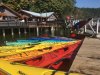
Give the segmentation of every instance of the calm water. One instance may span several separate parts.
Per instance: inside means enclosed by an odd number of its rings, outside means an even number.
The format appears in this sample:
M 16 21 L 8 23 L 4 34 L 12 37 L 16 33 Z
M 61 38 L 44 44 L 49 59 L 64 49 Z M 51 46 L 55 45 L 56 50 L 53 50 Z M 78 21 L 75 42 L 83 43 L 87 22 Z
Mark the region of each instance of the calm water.
M 37 35 L 36 30 L 32 29 L 30 29 L 30 32 L 27 28 L 27 33 L 25 34 L 23 29 L 21 29 L 21 33 L 19 36 L 18 31 L 18 29 L 14 29 L 14 36 L 11 35 L 11 30 L 10 29 L 6 29 L 5 33 L 6 33 L 4 38 L 2 30 L 0 30 L 0 45 L 2 45 L 7 41 L 16 41 L 18 39 L 26 39 L 32 37 L 36 37 Z M 55 28 L 54 36 L 61 36 L 59 37 L 63 36 L 67 36 L 68 34 L 68 32 L 62 28 L 61 30 L 61 28 L 57 28 L 56 30 Z M 49 27 L 48 31 L 45 27 L 44 29 L 40 29 L 39 31 L 39 35 L 46 34 L 48 34 L 49 36 L 53 35 L 51 34 L 51 30 Z
M 36 37 L 36 33 L 35 35 L 32 31 L 32 33 L 28 33 L 26 34 L 22 33 L 19 35 L 18 33 L 14 33 L 14 36 L 11 35 L 11 33 L 5 34 L 5 38 L 1 33 L 0 36 L 0 45 L 2 45 L 7 41 L 16 41 L 18 39 L 26 39 L 30 37 Z
M 19 35 L 21 36 L 17 35 L 12 36 L 10 35 L 6 35 L 4 38 L 1 34 L 0 36 L 0 45 L 5 45 L 5 42 L 8 41 L 16 41 L 18 39 L 25 39 L 29 37 L 28 35 L 24 36 L 26 35 Z

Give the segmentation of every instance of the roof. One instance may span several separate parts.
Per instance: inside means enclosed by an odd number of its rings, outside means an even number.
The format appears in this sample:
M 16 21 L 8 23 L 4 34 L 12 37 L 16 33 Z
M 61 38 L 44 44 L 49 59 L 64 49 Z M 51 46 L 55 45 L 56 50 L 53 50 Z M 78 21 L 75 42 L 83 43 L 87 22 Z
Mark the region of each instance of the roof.
M 4 13 L 0 13 L 0 16 L 6 16 L 6 14 Z
M 37 17 L 43 17 L 44 18 L 49 17 L 55 13 L 53 12 L 42 13 L 38 13 L 30 11 L 24 10 L 20 10 L 23 12 L 31 15 Z
M 0 7 L 2 7 L 6 9 L 18 17 L 20 17 L 21 19 L 21 15 L 20 15 L 15 11 L 11 9 L 7 6 L 3 4 L 0 4 Z M 8 14 L 4 15 L 4 16 L 8 16 L 6 15 Z M 3 14 L 3 13 L 2 12 L 2 14 Z M 4 12 L 4 14 L 5 14 L 5 13 Z

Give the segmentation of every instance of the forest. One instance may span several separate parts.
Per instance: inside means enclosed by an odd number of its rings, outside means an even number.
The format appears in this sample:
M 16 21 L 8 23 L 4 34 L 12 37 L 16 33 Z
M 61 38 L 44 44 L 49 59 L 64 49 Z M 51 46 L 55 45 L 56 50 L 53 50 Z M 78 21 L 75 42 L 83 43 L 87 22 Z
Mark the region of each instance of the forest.
M 100 18 L 100 8 L 78 8 L 78 14 L 79 18 Z
M 27 10 L 41 13 L 44 12 L 54 12 L 60 16 L 60 17 L 65 18 L 67 17 L 65 16 L 72 16 L 76 19 L 80 19 L 83 18 L 81 19 L 92 18 L 99 18 L 100 16 L 100 8 L 79 8 L 75 6 L 76 2 L 76 0 L 0 0 L 1 2 L 2 3 L 15 10 L 16 11 L 20 11 L 18 10 L 23 9 Z

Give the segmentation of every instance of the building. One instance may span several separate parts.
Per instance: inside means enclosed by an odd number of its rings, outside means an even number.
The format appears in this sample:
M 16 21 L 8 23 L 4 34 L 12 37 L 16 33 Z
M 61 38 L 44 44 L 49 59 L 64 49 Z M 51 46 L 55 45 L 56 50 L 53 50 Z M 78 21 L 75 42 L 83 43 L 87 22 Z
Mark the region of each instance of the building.
M 4 4 L 0 4 L 0 20 L 13 20 L 21 18 L 21 15 L 20 15 L 16 12 L 5 5 Z
M 24 10 L 20 10 L 19 13 L 23 16 L 29 27 L 29 28 L 33 29 L 31 28 L 36 28 L 37 36 L 41 34 L 42 34 L 46 33 L 52 35 L 53 37 L 56 33 L 56 32 L 60 31 L 58 30 L 59 28 L 61 32 L 58 33 L 63 33 L 62 30 L 63 26 L 64 28 L 64 23 L 60 21 L 58 21 L 57 14 L 56 16 L 54 12 L 52 12 L 38 13 L 30 11 Z
M 64 23 L 63 23 L 59 21 L 57 21 L 58 18 L 56 16 L 54 12 L 38 13 L 30 11 L 24 10 L 19 11 L 18 13 L 6 6 L 7 5 L 1 4 L 0 7 L 0 34 L 4 36 L 5 37 L 8 32 L 9 32 L 13 37 L 16 33 L 20 35 L 24 33 L 26 36 L 26 34 L 30 34 L 31 31 L 32 34 L 36 34 L 34 35 L 39 36 L 43 34 L 50 34 L 51 36 L 55 36 L 55 34 L 58 34 L 58 36 L 61 32 L 61 34 L 63 33 L 62 30 L 64 27 Z M 60 32 L 57 31 L 61 30 L 60 31 Z
M 27 15 L 28 21 L 39 22 L 53 21 L 57 20 L 57 19 L 54 12 L 50 12 L 42 13 L 38 13 L 30 11 L 24 10 L 20 10 L 20 12 L 19 12 L 21 15 L 26 17 Z

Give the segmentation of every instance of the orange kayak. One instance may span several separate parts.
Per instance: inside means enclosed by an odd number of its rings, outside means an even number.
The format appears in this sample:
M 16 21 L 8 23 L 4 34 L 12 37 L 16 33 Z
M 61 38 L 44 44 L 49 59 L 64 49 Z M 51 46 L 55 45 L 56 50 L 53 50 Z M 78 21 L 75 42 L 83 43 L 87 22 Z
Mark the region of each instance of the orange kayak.
M 80 40 L 76 41 L 72 42 L 74 43 L 70 42 L 67 44 L 68 43 L 64 44 L 56 44 L 50 47 L 42 49 L 36 50 L 26 51 L 24 52 L 11 55 L 0 57 L 0 59 L 4 60 L 15 61 L 20 61 L 29 59 L 37 57 L 42 55 L 46 53 L 52 52 L 62 48 L 67 47 L 80 41 Z

